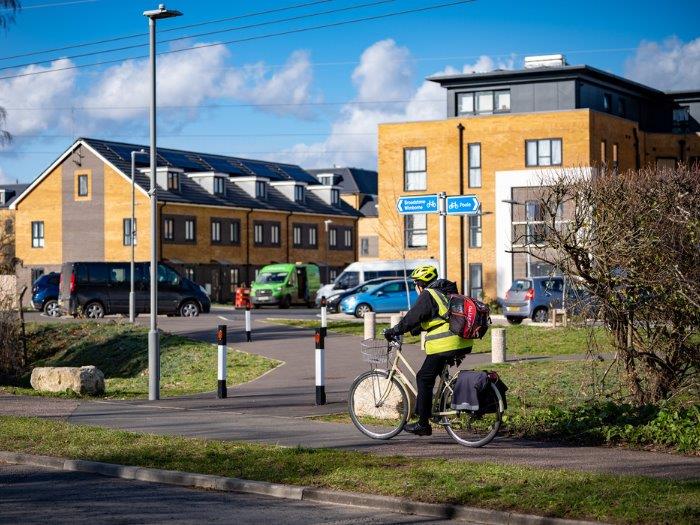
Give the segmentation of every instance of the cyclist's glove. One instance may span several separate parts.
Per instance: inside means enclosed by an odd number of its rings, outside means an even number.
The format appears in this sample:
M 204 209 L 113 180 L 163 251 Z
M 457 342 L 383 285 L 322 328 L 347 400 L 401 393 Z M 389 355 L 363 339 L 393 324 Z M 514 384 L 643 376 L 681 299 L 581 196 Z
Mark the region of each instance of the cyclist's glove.
M 398 335 L 396 331 L 392 328 L 388 328 L 383 331 L 383 334 L 387 341 L 392 341 L 396 339 Z

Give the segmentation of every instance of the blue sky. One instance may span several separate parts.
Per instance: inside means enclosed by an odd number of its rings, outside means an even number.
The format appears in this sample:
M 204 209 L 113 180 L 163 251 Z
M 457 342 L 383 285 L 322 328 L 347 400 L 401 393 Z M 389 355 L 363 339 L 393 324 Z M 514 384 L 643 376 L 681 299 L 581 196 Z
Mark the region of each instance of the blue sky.
M 700 89 L 700 1 L 649 2 L 645 1 L 533 2 L 480 0 L 425 12 L 166 55 L 159 62 L 159 145 L 298 163 L 308 168 L 337 164 L 376 168 L 376 123 L 444 117 L 443 93 L 424 77 L 439 72 L 479 71 L 497 68 L 520 68 L 525 55 L 563 52 L 571 64 L 584 63 L 666 89 Z M 31 181 L 80 135 L 146 144 L 148 71 L 144 59 L 104 65 L 57 71 L 44 74 L 0 80 L 0 105 L 8 108 L 5 128 L 15 135 L 14 143 L 0 151 L 0 182 Z M 64 58 L 76 54 L 147 42 L 142 10 L 155 8 L 157 3 L 129 0 L 25 0 L 14 24 L 0 38 L 0 68 L 0 77 L 144 55 L 146 47 L 87 57 Z M 401 0 L 298 20 L 204 36 L 195 34 L 371 3 L 367 0 L 336 0 L 260 16 L 159 33 L 159 39 L 189 37 L 159 46 L 161 52 L 446 3 L 451 0 Z M 180 0 L 167 6 L 183 11 L 184 17 L 159 22 L 159 30 L 305 3 L 313 0 L 261 0 L 254 2 L 224 2 Z M 11 59 L 4 57 L 137 33 L 144 37 Z M 27 65 L 44 59 L 54 62 Z

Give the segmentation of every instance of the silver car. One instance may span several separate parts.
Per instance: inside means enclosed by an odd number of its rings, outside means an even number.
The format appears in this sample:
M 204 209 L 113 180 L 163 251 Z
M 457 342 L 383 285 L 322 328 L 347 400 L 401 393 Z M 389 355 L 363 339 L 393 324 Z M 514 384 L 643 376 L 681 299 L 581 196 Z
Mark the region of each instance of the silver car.
M 525 318 L 529 318 L 536 322 L 547 322 L 551 308 L 561 308 L 564 289 L 564 277 L 532 277 L 531 278 L 514 280 L 506 295 L 503 305 L 504 314 L 509 324 L 520 324 Z

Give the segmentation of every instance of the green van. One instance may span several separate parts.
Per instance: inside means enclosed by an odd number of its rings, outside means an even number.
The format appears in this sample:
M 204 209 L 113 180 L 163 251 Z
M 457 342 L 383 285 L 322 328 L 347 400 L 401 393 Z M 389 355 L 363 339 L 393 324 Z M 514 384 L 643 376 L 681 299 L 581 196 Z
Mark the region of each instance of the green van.
M 258 308 L 262 305 L 277 305 L 281 308 L 288 308 L 293 304 L 304 304 L 310 307 L 314 305 L 314 297 L 320 286 L 320 275 L 319 268 L 314 264 L 294 263 L 281 263 L 264 266 L 259 272 L 251 289 L 251 299 L 254 307 Z

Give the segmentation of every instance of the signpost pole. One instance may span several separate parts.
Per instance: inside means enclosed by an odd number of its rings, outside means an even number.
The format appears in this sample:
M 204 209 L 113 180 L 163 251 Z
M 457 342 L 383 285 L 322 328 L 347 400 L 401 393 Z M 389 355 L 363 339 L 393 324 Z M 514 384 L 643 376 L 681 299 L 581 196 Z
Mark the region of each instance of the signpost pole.
M 446 227 L 446 193 L 441 191 L 438 195 L 439 230 L 439 248 L 440 252 L 439 255 L 440 259 L 439 278 L 445 279 L 447 275 L 447 265 L 446 256 L 447 252 Z

